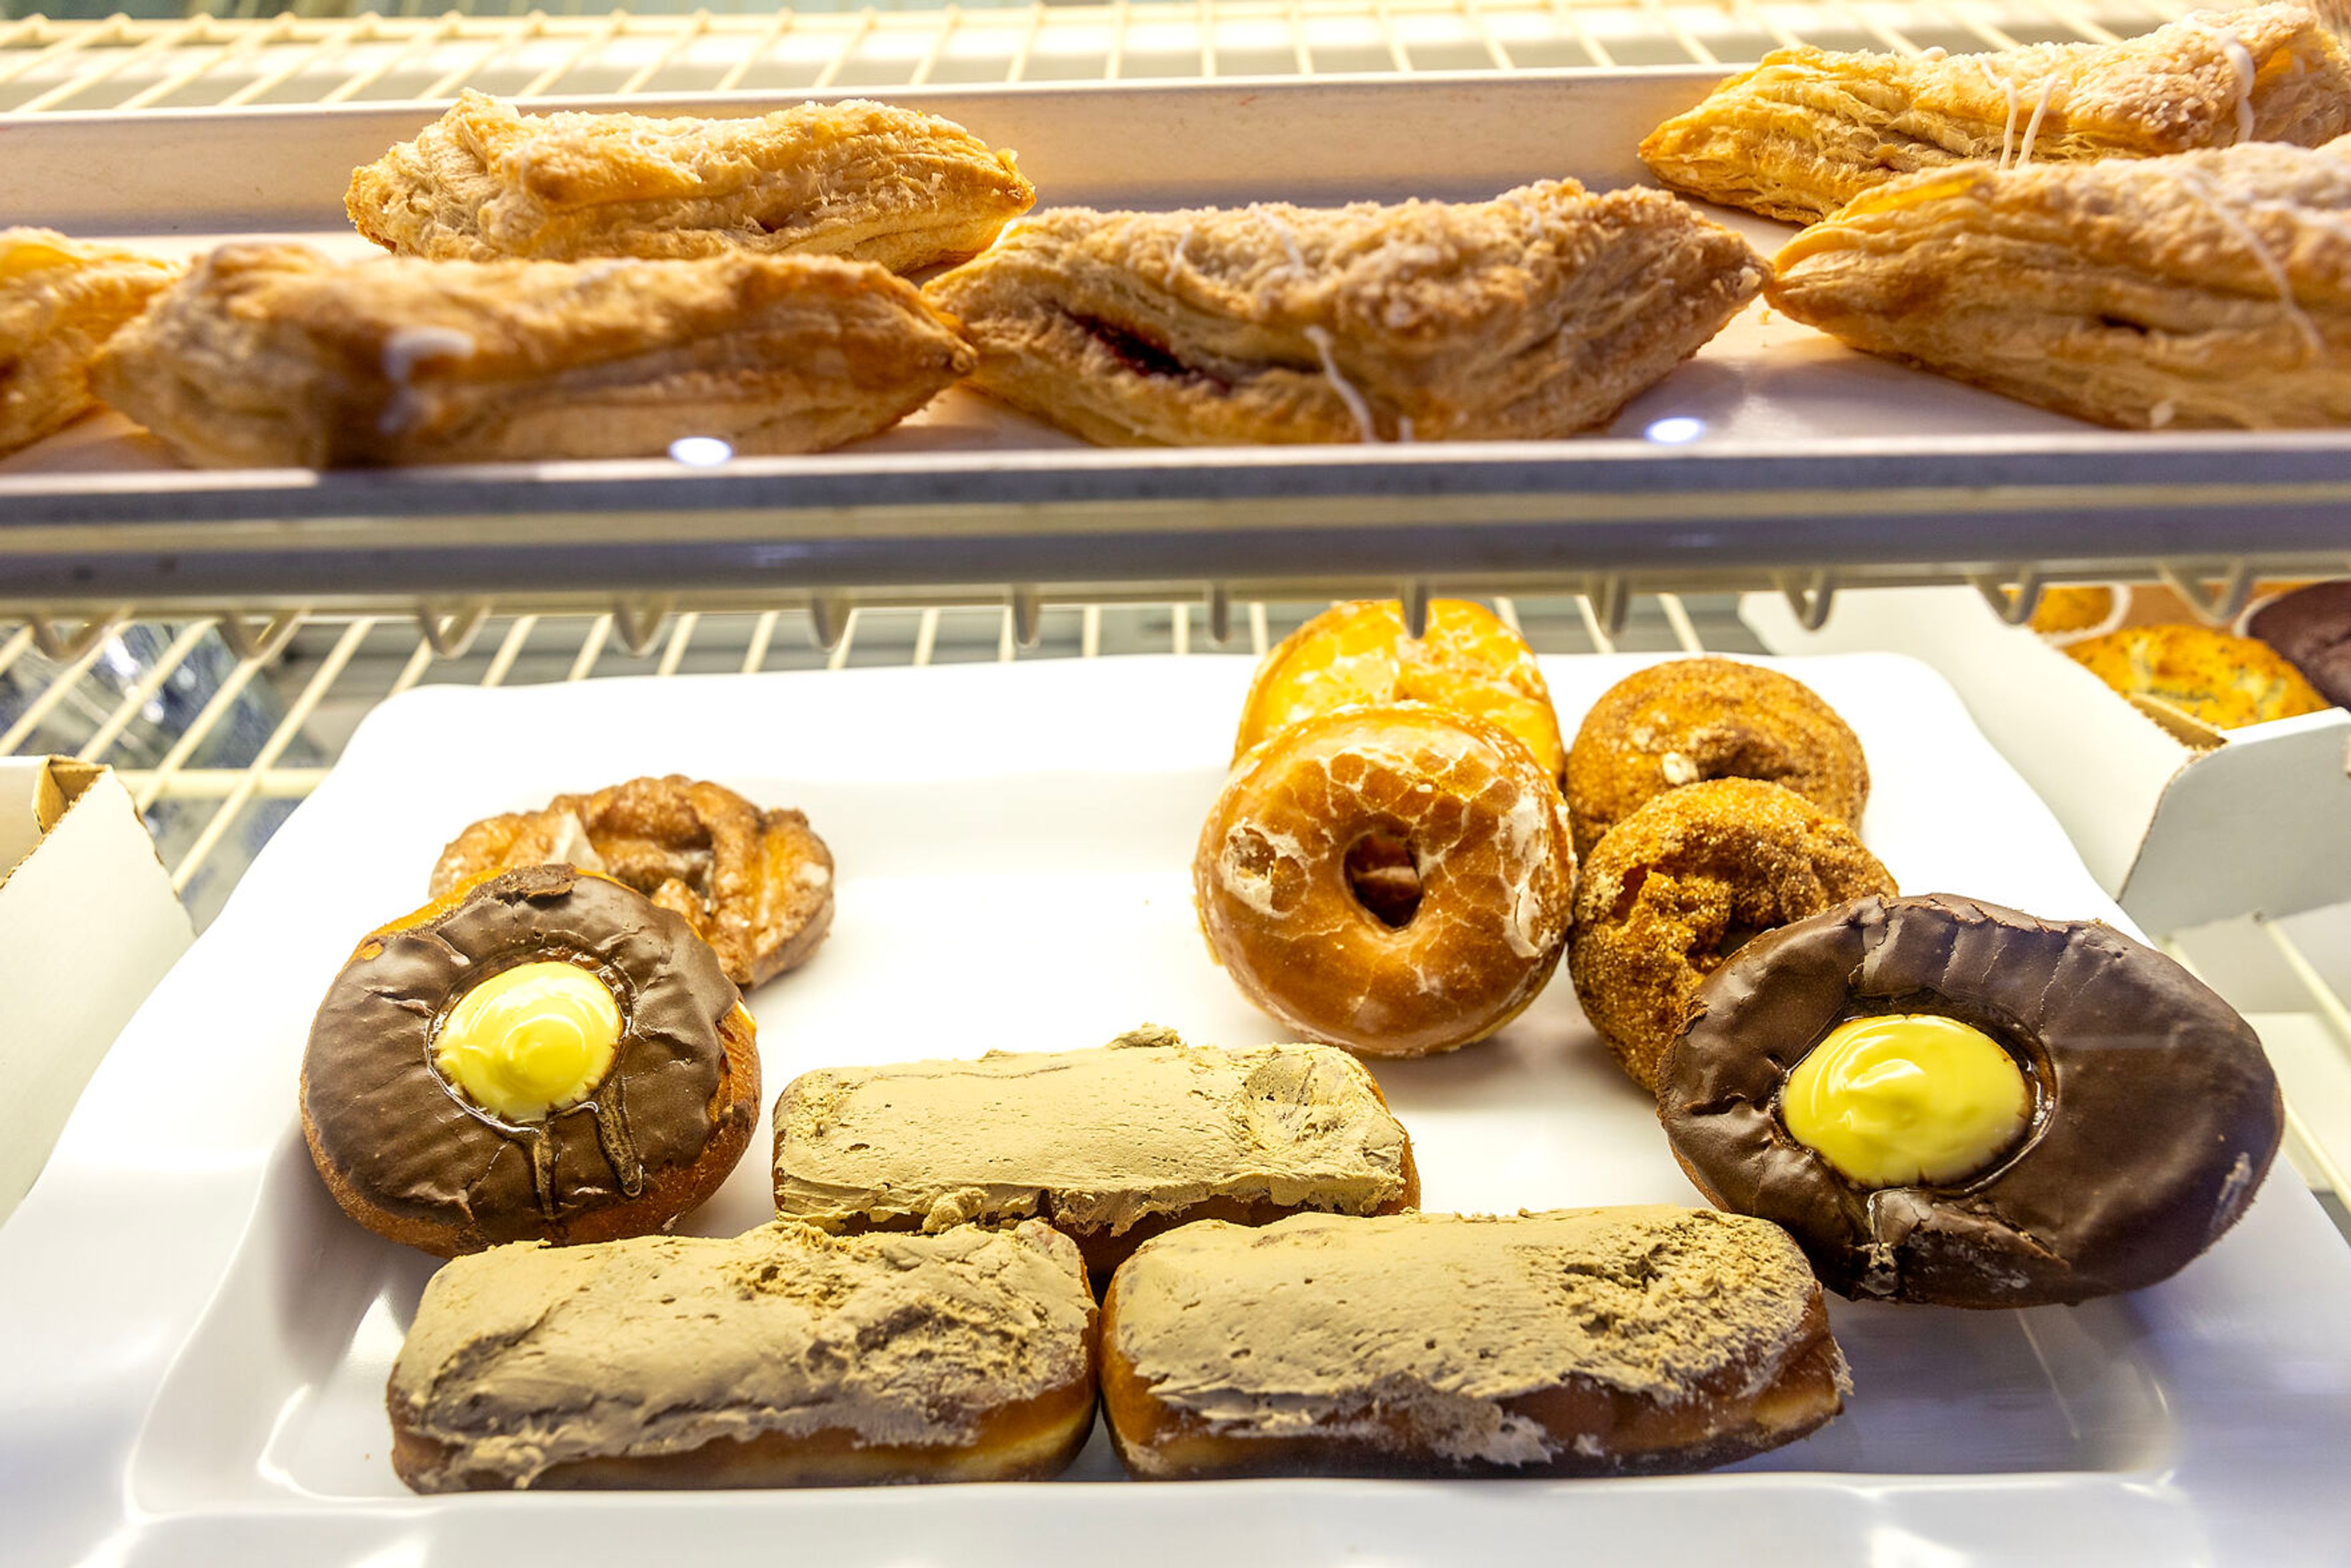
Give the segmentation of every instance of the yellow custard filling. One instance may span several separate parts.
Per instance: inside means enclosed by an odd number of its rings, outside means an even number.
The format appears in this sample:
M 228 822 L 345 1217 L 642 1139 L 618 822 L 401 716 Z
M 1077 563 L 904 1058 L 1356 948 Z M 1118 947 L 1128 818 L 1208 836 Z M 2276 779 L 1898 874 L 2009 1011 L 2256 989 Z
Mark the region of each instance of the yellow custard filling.
M 1957 1019 L 1933 1015 L 1893 1015 L 1850 1019 L 1835 1028 L 1795 1066 L 1782 1092 L 1782 1118 L 1790 1134 L 1857 1184 L 1873 1188 L 1956 1182 L 1990 1166 L 2012 1146 L 2030 1119 L 2032 1096 L 2022 1072 L 2008 1051 L 1986 1034 Z
M 535 1121 L 587 1097 L 611 1069 L 622 1030 L 621 1011 L 611 991 L 596 975 L 568 962 L 532 962 L 503 972 L 468 989 L 451 1010 L 434 1044 L 438 1070 L 478 1105 L 509 1121 Z

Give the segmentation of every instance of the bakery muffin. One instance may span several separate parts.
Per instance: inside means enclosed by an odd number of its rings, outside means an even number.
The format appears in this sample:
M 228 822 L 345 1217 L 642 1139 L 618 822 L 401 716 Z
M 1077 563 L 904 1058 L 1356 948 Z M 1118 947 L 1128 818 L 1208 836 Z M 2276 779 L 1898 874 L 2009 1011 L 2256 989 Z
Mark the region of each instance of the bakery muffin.
M 1092 1426 L 1094 1308 L 1072 1243 L 1041 1222 L 995 1231 L 966 1226 L 937 1236 L 830 1237 L 810 1227 L 782 1220 L 734 1239 L 651 1237 L 580 1247 L 507 1246 L 451 1262 L 426 1287 L 387 1387 L 394 1469 L 415 1490 L 759 1487 L 1048 1479 L 1072 1458 Z
M 1857 829 L 1866 800 L 1870 780 L 1861 746 L 1848 725 L 1807 686 L 1775 670 L 1715 656 L 1667 660 L 1636 672 L 1605 691 L 1586 715 L 1566 759 L 1565 786 L 1577 854 L 1588 855 L 1602 835 L 1659 793 L 1711 778 L 1741 778 L 1779 783 Z
M 1419 1187 L 1409 1140 L 1368 1071 L 1343 1051 L 1321 1045 L 1270 1045 L 1236 1052 L 1186 1045 L 1172 1031 L 1146 1025 L 1093 1051 L 989 1053 L 978 1059 L 810 1071 L 791 1082 L 774 1108 L 777 1210 L 841 1234 L 874 1229 L 936 1231 L 956 1224 L 1043 1218 L 1076 1239 L 1097 1287 L 1145 1239 L 1207 1218 L 1258 1227 L 1307 1210 L 1366 1216 L 1412 1208 Z
M 637 779 L 590 793 L 559 795 L 542 810 L 490 817 L 469 826 L 446 846 L 431 873 L 430 892 L 438 898 L 468 881 L 510 867 L 551 862 L 572 864 L 623 882 L 683 918 L 716 949 L 729 978 L 743 987 L 756 986 L 808 960 L 830 928 L 833 907 L 833 862 L 828 848 L 798 810 L 761 810 L 720 784 L 674 776 Z
M 1417 701 L 1472 715 L 1500 726 L 1523 742 L 1548 773 L 1558 775 L 1564 758 L 1559 726 L 1536 656 L 1521 637 L 1492 612 L 1469 601 L 1437 599 L 1428 602 L 1426 632 L 1419 638 L 1408 636 L 1398 601 L 1356 601 L 1336 605 L 1303 623 L 1267 654 L 1254 676 L 1234 746 L 1236 758 L 1284 727 L 1340 706 Z
M 2164 1280 L 2203 1251 L 2241 1215 L 2270 1167 L 2283 1130 L 2281 1094 L 2260 1042 L 2242 1019 L 2175 962 L 2096 922 L 2047 922 L 1980 901 L 1940 895 L 1865 898 L 1758 936 L 1711 975 L 1658 1073 L 1658 1113 L 1678 1159 L 1710 1202 L 1787 1226 L 1825 1284 L 1851 1297 L 2001 1309 L 2081 1301 Z
M 1570 973 L 1588 1019 L 1630 1076 L 1645 1088 L 1655 1089 L 1658 1061 L 1684 1024 L 1704 978 L 1756 935 L 1868 894 L 1894 894 L 1894 878 L 1844 822 L 1778 784 L 1720 778 L 1657 795 L 1604 835 L 1583 863 L 1577 889 Z
M 1512 734 L 1485 720 L 1421 703 L 1340 708 L 1280 730 L 1237 763 L 1203 827 L 1193 864 L 1196 904 L 1211 952 L 1249 999 L 1301 1035 L 1372 1056 L 1417 1056 L 1451 1050 L 1493 1034 L 1533 1000 L 1554 968 L 1566 936 L 1573 868 L 1564 806 L 1552 778 Z
M 714 1193 L 747 1147 L 758 1115 L 759 1071 L 753 1023 L 711 948 L 681 918 L 619 883 L 564 865 L 519 868 L 463 887 L 366 936 L 328 990 L 312 1026 L 298 1087 L 304 1136 L 316 1166 L 344 1212 L 385 1238 L 447 1257 L 518 1239 L 598 1241 L 662 1229 Z
M 2070 644 L 2062 650 L 2119 694 L 2168 705 L 2214 728 L 2229 729 L 2322 710 L 2330 705 L 2290 663 L 2262 642 L 2199 626 L 2162 625 L 2126 628 Z

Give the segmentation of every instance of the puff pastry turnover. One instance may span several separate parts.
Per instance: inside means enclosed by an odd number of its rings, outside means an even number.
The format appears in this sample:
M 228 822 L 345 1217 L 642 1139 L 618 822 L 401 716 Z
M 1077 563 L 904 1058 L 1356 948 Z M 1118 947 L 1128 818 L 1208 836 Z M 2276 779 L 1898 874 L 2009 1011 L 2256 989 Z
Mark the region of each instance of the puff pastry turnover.
M 182 273 L 182 267 L 133 253 L 77 242 L 48 229 L 0 228 L 0 455 L 20 448 L 65 426 L 94 405 L 88 378 L 90 360 L 110 337 Z
M 2351 131 L 2351 60 L 2311 14 L 2298 5 L 2272 4 L 2224 15 L 2202 12 L 2121 44 L 2042 45 L 1973 56 L 1845 54 L 1804 47 L 1776 50 L 1691 110 L 1659 127 L 1641 144 L 1640 155 L 1665 183 L 1717 202 L 1800 223 L 1814 221 L 1889 177 L 1976 158 L 2008 165 L 2156 156 L 2262 140 L 2314 146 Z
M 238 245 L 219 249 L 108 347 L 93 371 L 100 396 L 160 435 L 183 459 L 205 465 L 340 465 L 653 455 L 684 435 L 720 436 L 746 454 L 818 450 L 885 429 L 969 369 L 972 352 L 908 284 L 878 267 L 826 257 L 735 255 L 697 261 L 516 262 L 331 261 L 300 246 Z
M 2282 427 L 2351 423 L 2351 136 L 2317 150 L 2259 143 L 2166 158 L 2001 170 L 1980 162 L 1882 185 L 1792 241 L 1780 254 L 1769 298 L 1787 314 L 1864 350 L 1905 360 L 2044 407 L 2116 426 Z
M 396 253 L 449 259 L 702 256 L 731 250 L 834 255 L 905 271 L 965 258 L 983 249 L 1035 199 L 1009 152 L 997 152 L 951 120 L 867 101 L 805 105 L 752 119 L 712 120 L 569 112 L 527 117 L 487 95 L 467 90 L 440 121 L 353 174 L 345 204 L 360 233 Z
M 929 284 L 929 298 L 961 319 L 981 358 L 974 384 L 996 397 L 1100 444 L 1192 444 L 1554 437 L 1598 423 L 1706 342 L 1761 288 L 1766 267 L 1742 240 L 1662 193 L 1627 189 L 1596 195 L 1566 180 L 1522 187 L 1482 204 L 1406 204 L 1314 210 L 1281 205 L 1152 214 L 1054 209 L 1016 226 L 991 252 Z

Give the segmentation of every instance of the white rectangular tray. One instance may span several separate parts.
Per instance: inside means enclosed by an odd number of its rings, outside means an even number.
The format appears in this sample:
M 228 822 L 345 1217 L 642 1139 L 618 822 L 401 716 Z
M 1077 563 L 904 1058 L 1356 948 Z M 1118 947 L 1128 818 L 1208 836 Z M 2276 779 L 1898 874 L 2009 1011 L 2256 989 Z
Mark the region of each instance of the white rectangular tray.
M 1957 570 L 2252 554 L 2316 569 L 2339 556 L 2351 486 L 2351 437 L 2342 433 L 2113 433 L 1852 351 L 1757 305 L 1599 433 L 1576 441 L 1174 451 L 1099 451 L 956 390 L 897 430 L 840 453 L 689 468 L 666 459 L 352 472 L 184 471 L 118 417 L 87 422 L 0 465 L 0 600 L 391 599 L 467 591 L 513 594 L 990 583 L 1089 583 L 1374 576 L 1666 570 L 1752 587 L 1772 567 Z M 1043 204 L 1159 208 L 1205 202 L 1481 199 L 1526 181 L 1572 174 L 1598 188 L 1652 183 L 1634 152 L 1641 136 L 1728 74 L 1713 67 L 1405 78 L 893 89 L 892 100 L 950 116 L 1019 154 Z M 238 234 L 292 235 L 364 251 L 340 207 L 350 171 L 434 120 L 438 106 L 402 104 L 0 117 L 9 218 L 185 249 Z M 776 109 L 798 95 L 555 101 L 547 106 L 726 115 Z M 1770 256 L 1791 229 L 1719 212 Z
M 409 1497 L 390 1470 L 381 1385 L 433 1260 L 378 1240 L 340 1215 L 309 1166 L 294 1117 L 297 1069 L 313 1006 L 360 934 L 418 903 L 441 843 L 475 818 L 639 773 L 679 769 L 807 810 L 839 858 L 837 925 L 812 963 L 754 993 L 768 1103 L 791 1076 L 817 1065 L 1092 1045 L 1146 1019 L 1233 1046 L 1278 1037 L 1208 961 L 1192 914 L 1187 864 L 1199 823 L 1220 785 L 1249 663 L 1199 657 L 410 692 L 379 708 L 115 1047 L 0 1249 L 0 1556 L 45 1563 L 110 1549 L 136 1563 L 511 1563 L 518 1561 L 1082 1563 L 1374 1558 L 1385 1563 L 1580 1558 L 1752 1563 L 2340 1562 L 2339 1465 L 2351 1445 L 2351 1256 L 2283 1165 L 2241 1226 L 2175 1281 L 2125 1299 L 2017 1313 L 1834 1304 L 1857 1385 L 1848 1413 L 1810 1440 L 1713 1476 L 1602 1482 L 1090 1484 L 1118 1476 L 1099 1433 L 1066 1484 L 739 1494 Z M 1563 978 L 1497 1040 L 1443 1059 L 1375 1068 L 1417 1147 L 1427 1207 L 1478 1210 L 1693 1198 L 1640 1094 L 1597 1045 Z M 1924 665 L 1883 655 L 1785 661 L 1852 720 L 1876 779 L 1865 833 L 1907 889 L 1974 893 L 2048 915 L 2119 918 L 2044 810 Z M 731 1233 L 770 1212 L 764 1135 L 692 1229 Z M 1635 657 L 1544 661 L 1568 726 Z

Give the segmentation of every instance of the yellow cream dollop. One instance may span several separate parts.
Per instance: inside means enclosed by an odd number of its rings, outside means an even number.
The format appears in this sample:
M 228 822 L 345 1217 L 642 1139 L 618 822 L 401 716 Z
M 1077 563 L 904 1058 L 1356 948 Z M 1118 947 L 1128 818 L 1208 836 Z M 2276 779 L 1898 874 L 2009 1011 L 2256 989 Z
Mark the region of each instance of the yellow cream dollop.
M 592 973 L 568 962 L 531 962 L 500 973 L 469 989 L 450 1010 L 434 1047 L 435 1061 L 441 1072 L 480 1106 L 510 1121 L 535 1121 L 587 1097 L 609 1071 L 622 1029 L 619 1007 L 610 988 Z
M 1855 1182 L 1872 1188 L 1958 1181 L 1990 1166 L 2012 1145 L 2029 1121 L 2032 1093 L 2010 1052 L 1984 1033 L 1955 1019 L 1932 1014 L 1856 1018 L 1836 1027 L 1796 1065 L 1782 1092 L 1782 1117 L 1789 1133 Z

